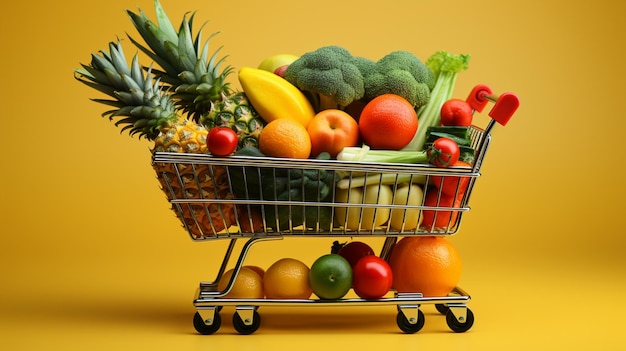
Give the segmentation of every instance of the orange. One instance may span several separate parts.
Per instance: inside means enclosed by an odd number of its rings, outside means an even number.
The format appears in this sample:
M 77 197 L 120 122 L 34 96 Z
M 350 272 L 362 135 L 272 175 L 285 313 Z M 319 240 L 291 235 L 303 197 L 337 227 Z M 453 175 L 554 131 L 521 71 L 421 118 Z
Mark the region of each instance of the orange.
M 462 269 L 462 264 L 460 256 L 457 250 L 450 241 L 442 237 L 429 236 L 425 237 L 406 237 L 397 242 L 392 251 L 389 260 L 393 275 L 393 286 L 397 292 L 407 292 L 422 293 L 424 297 L 446 296 L 454 289 L 460 280 Z
M 400 96 L 393 94 L 383 94 L 373 99 L 365 105 L 361 113 L 359 119 L 359 128 L 361 136 L 364 142 L 372 148 L 377 149 L 381 149 L 398 150 L 404 148 L 413 138 L 418 128 L 418 117 L 414 108 L 407 100 Z
M 272 299 L 307 299 L 312 295 L 312 290 L 309 284 L 309 267 L 299 260 L 291 258 L 283 258 L 272 264 L 265 272 L 263 283 L 264 292 L 266 297 Z
M 259 150 L 264 154 L 268 156 L 289 158 L 304 159 L 309 158 L 311 151 L 311 139 L 305 127 L 297 121 L 286 118 L 279 118 L 268 123 L 261 132 L 259 139 Z
M 247 265 L 243 267 L 253 270 L 253 271 L 257 272 L 256 273 L 262 278 L 263 278 L 265 274 L 265 270 L 261 267 L 253 265 Z
M 235 280 L 234 285 L 230 292 L 224 297 L 229 298 L 264 298 L 263 287 L 262 277 L 254 270 L 248 267 L 244 266 L 240 270 Z M 223 291 L 227 286 L 233 274 L 234 270 L 232 268 L 223 274 L 218 283 L 218 290 Z
M 328 152 L 333 159 L 346 147 L 356 146 L 360 140 L 358 124 L 354 118 L 344 111 L 336 109 L 326 109 L 317 113 L 309 123 L 307 129 L 311 139 L 312 149 L 311 153 L 314 158 L 323 152 Z

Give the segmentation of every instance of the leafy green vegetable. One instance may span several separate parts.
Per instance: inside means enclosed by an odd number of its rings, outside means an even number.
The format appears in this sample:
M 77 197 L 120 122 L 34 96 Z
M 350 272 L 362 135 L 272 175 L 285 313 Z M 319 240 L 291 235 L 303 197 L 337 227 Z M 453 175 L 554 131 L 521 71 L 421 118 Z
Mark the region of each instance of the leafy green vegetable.
M 404 149 L 418 151 L 423 150 L 426 139 L 428 127 L 432 126 L 436 126 L 440 124 L 440 110 L 444 103 L 452 97 L 456 81 L 457 75 L 468 67 L 470 55 L 466 54 L 455 55 L 446 51 L 438 51 L 429 57 L 425 64 L 433 73 L 435 77 L 435 85 L 430 94 L 430 99 L 427 104 L 418 109 L 418 115 L 419 127 L 413 139 Z
M 307 202 L 322 202 L 328 200 L 332 195 L 332 190 L 337 180 L 334 172 L 326 170 L 264 167 L 249 166 L 245 167 L 230 166 L 229 169 L 233 190 L 237 199 L 272 201 Z M 267 226 L 278 231 L 282 231 L 305 224 L 309 228 L 315 228 L 319 222 L 319 229 L 330 229 L 332 225 L 331 207 L 315 205 L 291 205 L 263 204 L 262 209 L 265 216 Z M 257 148 L 248 146 L 237 151 L 235 155 L 259 157 L 266 157 Z M 327 153 L 322 153 L 317 159 L 331 159 Z

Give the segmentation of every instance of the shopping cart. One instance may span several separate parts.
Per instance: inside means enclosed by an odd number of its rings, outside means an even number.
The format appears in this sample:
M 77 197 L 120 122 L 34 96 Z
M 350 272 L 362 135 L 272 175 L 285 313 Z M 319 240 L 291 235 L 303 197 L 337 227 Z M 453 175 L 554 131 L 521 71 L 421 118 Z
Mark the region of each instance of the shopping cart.
M 259 328 L 261 320 L 258 310 L 259 306 L 359 306 L 392 305 L 397 307 L 397 325 L 404 333 L 415 333 L 423 327 L 425 318 L 420 306 L 424 304 L 434 304 L 437 310 L 443 314 L 450 329 L 456 332 L 465 332 L 473 326 L 474 316 L 467 304 L 470 300 L 469 294 L 458 286 L 448 296 L 426 297 L 419 292 L 409 293 L 392 292 L 381 299 L 344 298 L 335 300 L 309 299 L 238 299 L 224 297 L 231 289 L 252 245 L 262 241 L 277 240 L 288 236 L 304 238 L 332 237 L 385 238 L 379 255 L 386 260 L 399 237 L 427 235 L 445 236 L 455 234 L 459 229 L 463 214 L 470 210 L 468 203 L 491 139 L 491 131 L 496 122 L 504 126 L 519 106 L 519 100 L 513 93 L 506 93 L 496 96 L 486 85 L 477 85 L 467 99 L 475 112 L 481 112 L 489 102 L 493 103 L 488 124 L 483 128 L 471 125 L 471 147 L 476 151 L 472 167 L 440 168 L 425 164 L 406 164 L 374 163 L 313 159 L 302 160 L 247 156 L 216 157 L 204 154 L 179 154 L 155 152 L 153 162 L 168 166 L 169 171 L 159 173 L 158 177 L 175 211 L 194 241 L 225 239 L 229 241 L 216 277 L 212 282 L 200 282 L 194 304 L 196 311 L 193 321 L 195 329 L 202 334 L 214 334 L 221 326 L 220 310 L 225 306 L 235 307 L 233 326 L 240 334 L 251 334 Z M 358 186 L 357 182 L 366 179 L 383 182 L 394 188 L 402 182 L 417 183 L 427 187 L 434 179 L 467 179 L 464 190 L 459 183 L 456 194 L 460 200 L 452 204 L 394 204 L 384 205 L 364 203 L 335 202 L 337 180 L 341 179 L 344 187 Z M 348 209 L 355 209 L 360 214 L 370 211 L 368 218 L 376 218 L 378 211 L 392 210 L 405 218 L 410 211 L 420 211 L 420 215 L 428 212 L 446 219 L 445 223 L 435 220 L 429 225 L 391 227 L 387 223 L 376 226 L 359 219 L 357 227 L 338 222 L 335 215 L 340 211 L 351 213 Z M 233 273 L 226 288 L 220 291 L 217 284 L 234 259 Z M 302 190 L 279 195 L 281 183 L 300 184 Z M 206 187 L 225 191 L 201 191 Z M 317 197 L 304 196 L 308 193 L 323 194 Z M 235 245 L 241 239 L 244 245 Z

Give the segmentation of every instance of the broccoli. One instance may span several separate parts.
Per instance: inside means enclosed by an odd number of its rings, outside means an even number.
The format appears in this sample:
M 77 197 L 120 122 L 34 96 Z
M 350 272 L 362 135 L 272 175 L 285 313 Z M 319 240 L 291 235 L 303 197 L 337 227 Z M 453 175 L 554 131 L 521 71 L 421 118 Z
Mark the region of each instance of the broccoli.
M 283 75 L 285 79 L 309 95 L 315 111 L 318 112 L 325 109 L 335 108 L 342 109 L 353 101 L 361 99 L 364 95 L 364 84 L 363 77 L 354 57 L 348 50 L 339 46 L 326 46 L 304 54 L 298 59 L 290 64 Z
M 383 94 L 390 93 L 398 95 L 403 97 L 417 109 L 429 102 L 430 96 L 430 92 L 435 84 L 435 78 L 433 72 L 417 57 L 413 54 L 407 51 L 393 51 L 379 60 L 374 67 L 367 67 L 364 75 L 365 93 L 365 98 L 369 100 Z

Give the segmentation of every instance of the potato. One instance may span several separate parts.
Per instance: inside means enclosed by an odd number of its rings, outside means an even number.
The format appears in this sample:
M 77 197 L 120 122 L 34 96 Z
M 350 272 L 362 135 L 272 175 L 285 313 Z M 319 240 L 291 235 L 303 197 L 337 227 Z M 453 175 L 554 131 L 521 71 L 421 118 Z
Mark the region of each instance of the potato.
M 349 229 L 357 229 L 359 225 L 361 207 L 337 207 L 335 210 L 335 219 L 338 225 L 344 226 Z M 349 189 L 337 189 L 335 200 L 338 203 L 348 203 L 358 204 L 362 203 L 363 193 L 362 188 L 351 188 Z
M 420 214 L 421 210 L 419 209 L 393 209 L 391 212 L 390 225 L 393 229 L 406 231 L 415 230 L 420 224 L 423 218 Z M 413 184 L 406 184 L 398 187 L 395 193 L 394 205 L 405 206 L 420 206 L 422 203 L 424 194 L 422 189 L 419 185 Z
M 341 226 L 345 225 L 347 229 L 354 230 L 359 229 L 359 221 L 361 224 L 360 229 L 370 230 L 374 228 L 379 227 L 388 221 L 390 213 L 390 208 L 379 207 L 369 208 L 359 206 L 357 207 L 337 207 L 335 211 L 335 217 L 337 224 Z M 390 186 L 374 184 L 375 185 L 369 185 L 363 188 L 359 187 L 355 187 L 350 189 L 338 189 L 336 195 L 335 201 L 339 202 L 355 204 L 372 204 L 391 205 L 393 194 Z

